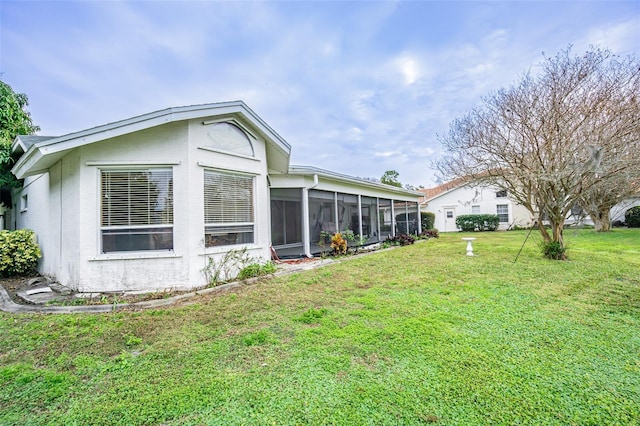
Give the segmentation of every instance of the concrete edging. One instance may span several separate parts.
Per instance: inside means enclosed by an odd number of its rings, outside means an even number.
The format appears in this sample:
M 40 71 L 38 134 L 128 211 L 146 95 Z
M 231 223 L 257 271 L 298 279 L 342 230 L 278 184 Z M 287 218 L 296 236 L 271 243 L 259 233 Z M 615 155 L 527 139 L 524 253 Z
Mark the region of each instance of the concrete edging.
M 65 306 L 54 306 L 19 304 L 14 302 L 5 288 L 0 285 L 0 310 L 9 313 L 19 314 L 26 313 L 60 314 L 81 313 L 107 313 L 120 311 L 128 309 L 147 309 L 168 306 L 180 301 L 190 299 L 197 296 L 220 292 L 250 284 L 265 278 L 266 277 L 257 277 L 247 280 L 227 283 L 214 287 L 205 288 L 187 293 L 174 296 L 164 299 L 159 299 L 130 303 L 126 303 L 95 305 Z M 294 267 L 276 272 L 271 276 L 279 276 L 302 271 L 313 269 L 338 262 L 335 260 L 323 260 L 312 265 L 308 264 Z

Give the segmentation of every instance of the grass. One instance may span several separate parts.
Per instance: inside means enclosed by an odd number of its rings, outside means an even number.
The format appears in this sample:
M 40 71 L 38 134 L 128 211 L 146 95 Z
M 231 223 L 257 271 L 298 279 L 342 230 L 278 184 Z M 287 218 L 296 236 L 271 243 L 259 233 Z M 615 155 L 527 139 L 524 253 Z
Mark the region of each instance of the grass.
M 158 310 L 91 315 L 0 315 L 0 425 L 79 424 L 165 425 L 304 424 L 444 424 L 542 424 L 611 425 L 640 423 L 640 230 L 617 230 L 603 235 L 587 230 L 566 232 L 569 262 L 542 259 L 533 233 L 515 265 L 513 261 L 526 235 L 525 231 L 475 234 L 474 258 L 465 257 L 464 234 L 443 234 L 440 239 L 365 256 L 322 268 L 273 279 L 221 295 L 203 297 L 188 305 Z

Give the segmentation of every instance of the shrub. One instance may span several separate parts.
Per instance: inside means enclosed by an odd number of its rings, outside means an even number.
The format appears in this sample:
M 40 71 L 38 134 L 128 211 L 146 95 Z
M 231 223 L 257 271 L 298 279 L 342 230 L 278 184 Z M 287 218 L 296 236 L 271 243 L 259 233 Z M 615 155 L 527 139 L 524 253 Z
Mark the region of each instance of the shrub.
M 566 247 L 562 246 L 559 242 L 552 241 L 550 242 L 541 242 L 540 244 L 544 257 L 554 260 L 566 260 Z
M 400 234 L 386 239 L 383 244 L 391 246 L 403 246 L 407 245 L 414 244 L 415 239 L 412 235 L 406 234 Z
M 13 231 L 0 230 L 0 276 L 10 276 L 23 275 L 35 271 L 38 260 L 41 256 L 41 252 L 36 240 L 35 233 L 31 230 L 24 229 Z
M 275 272 L 276 268 L 274 262 L 269 261 L 264 264 L 257 263 L 253 263 L 246 266 L 240 271 L 237 278 L 241 280 L 257 277 L 270 274 Z
M 435 213 L 429 212 L 421 212 L 421 227 L 422 232 L 426 231 L 427 230 L 433 229 L 435 222 Z
M 211 257 L 207 258 L 205 266 L 202 270 L 209 285 L 215 286 L 231 280 L 237 277 L 238 271 L 242 271 L 247 266 L 255 263 L 255 259 L 247 253 L 247 247 L 236 250 L 230 250 L 220 257 Z
M 341 233 L 337 232 L 338 233 L 335 233 L 331 240 L 331 246 L 334 251 L 334 253 L 339 254 L 345 254 L 347 250 L 347 241 L 342 237 Z
M 472 214 L 470 215 L 461 215 L 456 218 L 456 226 L 465 232 L 478 231 L 496 231 L 499 225 L 499 219 L 498 215 L 484 214 Z
M 625 222 L 628 227 L 635 228 L 640 227 L 640 206 L 636 206 L 631 208 L 625 212 Z
M 439 233 L 437 229 L 427 229 L 421 234 L 427 238 L 439 238 Z

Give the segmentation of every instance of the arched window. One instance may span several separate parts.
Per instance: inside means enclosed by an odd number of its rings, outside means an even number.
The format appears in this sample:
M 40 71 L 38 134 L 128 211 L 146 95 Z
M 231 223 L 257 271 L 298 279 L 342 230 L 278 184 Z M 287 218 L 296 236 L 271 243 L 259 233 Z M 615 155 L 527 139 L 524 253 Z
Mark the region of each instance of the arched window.
M 206 146 L 213 149 L 235 154 L 254 157 L 254 150 L 251 142 L 246 133 L 237 126 L 231 123 L 225 122 L 213 124 L 207 133 L 210 141 Z

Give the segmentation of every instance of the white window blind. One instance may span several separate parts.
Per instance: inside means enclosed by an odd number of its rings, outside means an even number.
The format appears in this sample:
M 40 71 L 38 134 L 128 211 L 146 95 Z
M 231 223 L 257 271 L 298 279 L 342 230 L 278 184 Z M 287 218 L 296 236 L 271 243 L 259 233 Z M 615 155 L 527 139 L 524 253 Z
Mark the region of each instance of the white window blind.
M 173 181 L 171 169 L 141 169 L 139 170 L 101 170 L 101 214 L 102 252 L 173 249 Z
M 496 206 L 497 214 L 499 217 L 499 222 L 504 223 L 508 223 L 509 221 L 508 205 L 498 205 Z
M 253 177 L 228 174 L 204 170 L 204 204 L 205 226 L 205 243 L 207 247 L 213 246 L 254 243 L 254 210 Z

